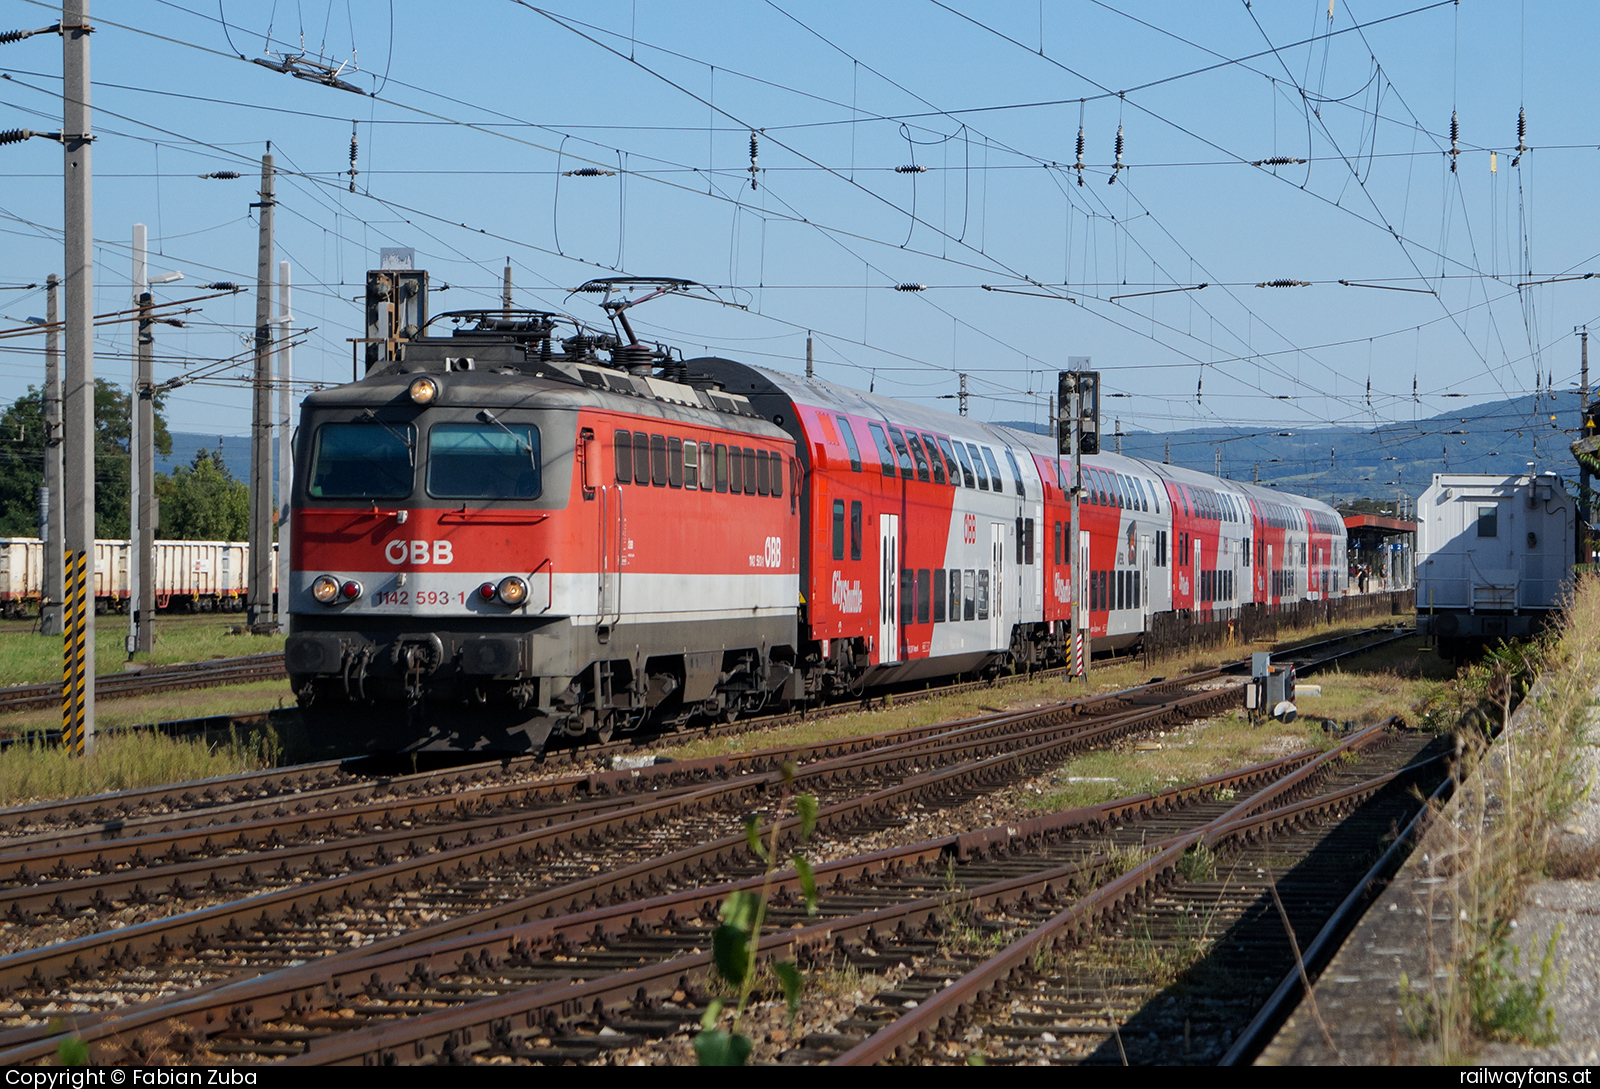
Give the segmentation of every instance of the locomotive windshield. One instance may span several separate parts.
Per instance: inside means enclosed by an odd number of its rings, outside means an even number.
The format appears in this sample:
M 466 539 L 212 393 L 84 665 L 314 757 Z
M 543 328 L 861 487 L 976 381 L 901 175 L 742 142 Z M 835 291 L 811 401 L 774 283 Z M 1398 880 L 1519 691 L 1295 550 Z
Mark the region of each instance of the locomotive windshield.
M 482 499 L 535 499 L 542 493 L 539 429 L 525 424 L 503 425 L 497 421 L 489 424 L 438 424 L 430 430 L 427 481 L 428 494 L 437 498 Z
M 412 452 L 415 440 L 413 427 L 407 424 L 361 423 L 332 423 L 323 425 L 317 430 L 316 448 L 308 492 L 312 497 L 350 499 L 404 498 L 410 495 L 414 486 Z

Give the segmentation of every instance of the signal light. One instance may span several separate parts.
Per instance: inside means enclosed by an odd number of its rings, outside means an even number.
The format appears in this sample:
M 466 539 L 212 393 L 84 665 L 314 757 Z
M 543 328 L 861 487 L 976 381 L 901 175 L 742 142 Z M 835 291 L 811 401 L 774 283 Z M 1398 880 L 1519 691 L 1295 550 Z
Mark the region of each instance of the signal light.
M 480 598 L 485 601 L 493 601 L 497 592 L 495 584 L 491 582 L 485 582 L 479 587 L 477 592 Z
M 355 580 L 348 580 L 341 586 L 340 591 L 344 599 L 352 601 L 360 597 L 362 592 L 362 586 L 360 582 Z
M 325 605 L 334 603 L 338 595 L 339 587 L 337 580 L 328 575 L 321 575 L 312 583 L 312 593 L 315 600 Z
M 519 607 L 527 602 L 530 588 L 525 580 L 517 576 L 508 576 L 500 581 L 495 591 L 502 602 L 512 607 Z

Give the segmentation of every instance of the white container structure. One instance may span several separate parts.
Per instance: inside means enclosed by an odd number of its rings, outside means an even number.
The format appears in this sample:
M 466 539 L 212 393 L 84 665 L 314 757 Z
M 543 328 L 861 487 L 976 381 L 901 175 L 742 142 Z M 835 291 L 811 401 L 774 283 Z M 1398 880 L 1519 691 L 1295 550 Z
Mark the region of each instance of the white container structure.
M 184 612 L 231 612 L 243 609 L 249 547 L 243 542 L 190 541 L 157 541 L 154 572 L 157 609 Z M 38 538 L 0 538 L 0 613 L 8 619 L 37 613 L 43 593 L 43 547 Z M 93 585 L 96 611 L 102 614 L 127 610 L 129 594 L 129 544 L 126 540 L 100 539 L 95 544 Z
M 1577 503 L 1554 473 L 1535 474 L 1531 471 L 1522 475 L 1474 474 L 1436 474 L 1417 504 L 1416 598 L 1419 630 L 1436 638 L 1443 653 L 1464 654 L 1471 644 L 1532 635 L 1557 611 L 1571 583 Z

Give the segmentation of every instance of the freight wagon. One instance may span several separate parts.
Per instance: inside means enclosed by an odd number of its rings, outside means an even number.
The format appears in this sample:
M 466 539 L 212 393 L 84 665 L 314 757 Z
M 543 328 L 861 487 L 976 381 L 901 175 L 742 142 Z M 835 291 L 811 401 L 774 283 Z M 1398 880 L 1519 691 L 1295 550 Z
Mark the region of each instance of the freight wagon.
M 249 546 L 243 543 L 208 541 L 156 541 L 155 551 L 156 608 L 189 613 L 238 611 L 244 608 L 248 570 Z M 0 538 L 0 614 L 9 619 L 37 613 L 44 593 L 43 546 L 38 538 Z M 101 539 L 95 542 L 94 590 L 97 613 L 126 612 L 130 590 L 129 568 L 130 546 L 127 540 Z M 276 567 L 273 563 L 274 589 L 276 594 Z

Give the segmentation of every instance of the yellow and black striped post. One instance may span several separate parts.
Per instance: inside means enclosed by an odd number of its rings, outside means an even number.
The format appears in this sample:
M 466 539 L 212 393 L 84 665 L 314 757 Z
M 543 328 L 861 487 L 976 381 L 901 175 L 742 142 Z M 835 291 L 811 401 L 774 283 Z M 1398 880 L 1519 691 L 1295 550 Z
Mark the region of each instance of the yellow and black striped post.
M 87 689 L 90 679 L 87 675 L 87 611 L 91 594 L 88 583 L 89 557 L 87 551 L 67 549 L 65 555 L 65 584 L 62 730 L 64 743 L 73 754 L 82 756 L 93 748 L 93 726 L 87 714 Z

